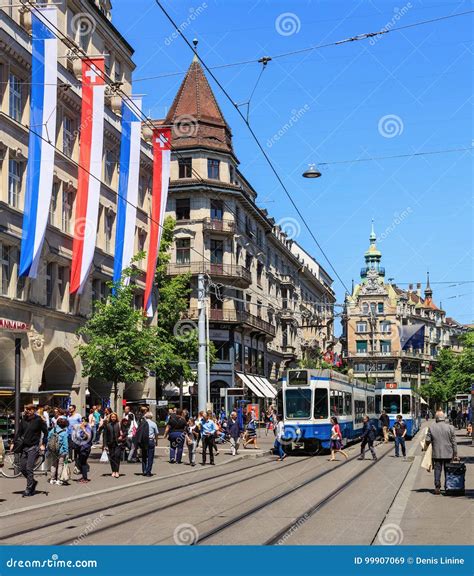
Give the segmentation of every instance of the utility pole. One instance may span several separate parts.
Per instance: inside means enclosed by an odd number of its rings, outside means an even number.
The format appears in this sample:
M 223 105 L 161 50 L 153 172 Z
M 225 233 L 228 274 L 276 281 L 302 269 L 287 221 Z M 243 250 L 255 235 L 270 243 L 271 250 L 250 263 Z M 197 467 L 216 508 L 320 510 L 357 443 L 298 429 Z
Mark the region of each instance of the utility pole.
M 15 375 L 14 373 L 15 381 L 15 414 L 14 427 L 15 435 L 16 437 L 19 429 L 21 413 L 21 348 L 21 338 L 15 338 Z
M 207 350 L 206 331 L 206 290 L 204 274 L 198 274 L 198 342 L 199 346 L 198 361 L 198 411 L 205 411 L 207 406 L 207 377 L 206 354 Z

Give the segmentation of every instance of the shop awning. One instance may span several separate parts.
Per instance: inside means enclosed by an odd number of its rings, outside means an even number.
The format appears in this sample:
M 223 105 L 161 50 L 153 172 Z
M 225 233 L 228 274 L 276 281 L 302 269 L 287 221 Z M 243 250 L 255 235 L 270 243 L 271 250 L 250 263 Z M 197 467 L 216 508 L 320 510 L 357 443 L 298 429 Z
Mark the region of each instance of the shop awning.
M 251 380 L 249 376 L 239 372 L 236 372 L 236 374 L 241 380 L 257 397 L 264 398 L 265 396 L 258 385 Z
M 267 397 L 270 398 L 275 398 L 277 395 L 277 391 L 266 378 L 259 376 L 258 375 L 257 379 L 262 385 L 268 393 Z
M 427 403 L 426 400 L 424 400 L 420 395 L 420 403 L 423 404 L 428 405 L 428 401 Z
M 260 378 L 254 375 L 248 375 L 247 373 L 247 377 L 251 379 L 255 386 L 257 386 L 262 393 L 264 398 L 268 398 L 273 396 L 269 396 L 269 391 L 266 387 L 260 380 Z

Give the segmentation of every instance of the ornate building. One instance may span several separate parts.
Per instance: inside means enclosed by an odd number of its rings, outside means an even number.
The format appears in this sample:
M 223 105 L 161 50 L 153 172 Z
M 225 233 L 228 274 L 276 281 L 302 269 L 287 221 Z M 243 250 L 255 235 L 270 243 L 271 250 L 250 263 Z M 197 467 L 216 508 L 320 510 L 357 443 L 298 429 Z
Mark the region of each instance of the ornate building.
M 219 402 L 219 389 L 242 383 L 239 375 L 254 374 L 275 382 L 282 376 L 284 370 L 301 358 L 306 347 L 320 347 L 323 351 L 332 340 L 334 292 L 331 287 L 332 280 L 320 265 L 278 226 L 268 212 L 257 205 L 257 193 L 239 169 L 239 162 L 234 151 L 231 132 L 199 63 L 195 57 L 189 68 L 166 118 L 158 123 L 173 125 L 172 142 L 171 178 L 167 214 L 176 218 L 175 239 L 169 271 L 170 275 L 190 272 L 192 277 L 192 292 L 188 316 L 191 321 L 197 321 L 197 275 L 204 272 L 210 280 L 210 338 L 216 346 L 218 361 L 211 369 L 211 401 Z
M 357 378 L 370 378 L 380 385 L 390 382 L 394 382 L 415 388 L 420 386 L 429 377 L 440 350 L 447 347 L 456 351 L 460 349 L 458 338 L 467 329 L 450 318 L 446 318 L 446 313 L 434 303 L 433 294 L 428 275 L 423 297 L 421 293 L 421 284 L 409 285 L 408 290 L 403 290 L 395 284 L 386 282 L 384 268 L 380 266 L 382 255 L 376 245 L 376 235 L 372 224 L 369 247 L 365 254 L 365 265 L 361 271 L 361 283 L 355 286 L 351 295 L 347 296 L 344 316 L 342 342 L 347 363 Z

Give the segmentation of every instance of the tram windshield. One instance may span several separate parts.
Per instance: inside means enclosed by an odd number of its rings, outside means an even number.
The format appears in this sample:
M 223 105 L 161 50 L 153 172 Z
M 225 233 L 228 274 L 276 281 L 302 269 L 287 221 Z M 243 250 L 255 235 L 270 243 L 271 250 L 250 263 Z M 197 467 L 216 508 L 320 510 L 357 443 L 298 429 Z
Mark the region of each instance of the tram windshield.
M 286 418 L 291 419 L 299 419 L 310 418 L 311 414 L 311 389 L 296 389 L 294 390 L 286 390 L 285 397 Z
M 392 395 L 387 394 L 383 396 L 383 409 L 389 414 L 400 414 L 400 395 L 396 394 Z

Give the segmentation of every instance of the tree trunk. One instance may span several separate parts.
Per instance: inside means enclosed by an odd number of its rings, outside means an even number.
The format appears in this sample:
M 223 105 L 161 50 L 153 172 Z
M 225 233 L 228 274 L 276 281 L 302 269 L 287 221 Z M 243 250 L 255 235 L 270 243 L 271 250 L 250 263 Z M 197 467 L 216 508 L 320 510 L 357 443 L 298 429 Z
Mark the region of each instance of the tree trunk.
M 114 412 L 117 413 L 118 413 L 118 382 L 116 381 L 114 381 L 113 386 L 114 406 Z

